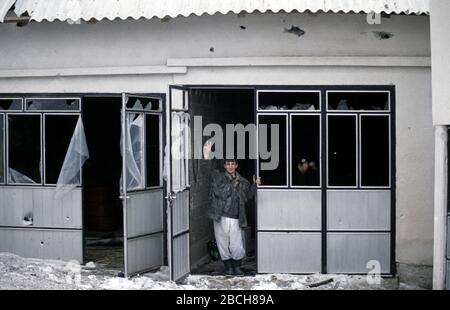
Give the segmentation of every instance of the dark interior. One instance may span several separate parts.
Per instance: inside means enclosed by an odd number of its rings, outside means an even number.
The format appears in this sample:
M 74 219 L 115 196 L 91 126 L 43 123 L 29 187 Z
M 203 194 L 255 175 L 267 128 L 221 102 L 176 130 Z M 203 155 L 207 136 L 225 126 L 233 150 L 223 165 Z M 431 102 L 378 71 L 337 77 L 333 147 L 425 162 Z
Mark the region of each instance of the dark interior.
M 227 152 L 225 138 L 225 124 L 241 124 L 245 126 L 249 124 L 257 124 L 254 117 L 255 111 L 254 103 L 255 99 L 254 90 L 248 89 L 195 89 L 190 91 L 189 96 L 189 100 L 191 115 L 191 119 L 195 116 L 202 116 L 203 129 L 208 123 L 215 123 L 220 125 L 224 133 L 224 156 Z M 255 210 L 254 201 L 249 201 L 246 206 L 247 219 L 250 229 L 244 232 L 245 236 L 246 257 L 243 261 L 243 271 L 248 274 L 254 274 L 256 270 L 255 255 L 255 233 L 256 229 L 255 216 Z M 255 173 L 256 160 L 249 158 L 249 135 L 246 134 L 246 159 L 238 159 L 238 172 L 252 184 Z M 216 260 L 211 254 L 214 250 L 211 246 L 205 243 L 201 246 L 208 251 L 210 258 L 209 262 L 192 271 L 193 274 L 223 274 L 223 266 L 220 260 Z M 192 165 L 191 182 L 192 186 L 190 191 L 191 197 L 196 197 L 204 196 L 202 193 L 209 190 L 210 183 L 196 182 L 199 177 L 199 167 L 205 164 L 198 160 L 194 160 Z M 208 232 L 210 236 L 210 241 L 214 240 L 213 233 L 212 220 L 204 216 L 204 221 L 209 221 L 205 224 L 199 225 L 192 222 L 190 228 L 192 236 L 202 235 L 205 225 L 209 225 Z M 198 209 L 194 212 L 206 212 L 206 209 L 200 211 L 202 202 L 198 201 L 194 198 L 192 202 L 191 210 Z M 223 160 L 215 160 L 215 168 L 219 170 L 223 170 Z M 235 134 L 234 156 L 236 156 L 237 148 L 237 141 Z M 207 141 L 210 137 L 203 137 L 203 143 Z M 195 258 L 191 255 L 191 263 L 195 263 Z M 191 247 L 195 246 L 192 242 L 196 242 L 191 238 Z M 191 214 L 191 219 L 194 218 Z
M 120 97 L 84 97 L 82 109 L 84 128 L 90 156 L 83 168 L 83 209 L 85 232 L 85 260 L 95 262 L 106 268 L 123 269 L 123 224 L 122 203 L 119 198 L 122 161 L 120 150 L 121 122 L 121 107 L 122 101 Z

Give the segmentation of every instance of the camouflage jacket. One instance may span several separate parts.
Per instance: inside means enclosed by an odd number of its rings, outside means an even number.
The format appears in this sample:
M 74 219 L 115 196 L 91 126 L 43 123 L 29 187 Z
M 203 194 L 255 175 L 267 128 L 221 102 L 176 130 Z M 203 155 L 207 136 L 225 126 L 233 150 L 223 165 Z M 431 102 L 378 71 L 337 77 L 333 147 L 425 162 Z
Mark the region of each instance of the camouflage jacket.
M 208 212 L 209 217 L 215 221 L 219 221 L 223 215 L 231 206 L 231 201 L 233 186 L 235 186 L 239 199 L 239 222 L 241 228 L 247 226 L 246 212 L 245 205 L 247 201 L 253 198 L 256 190 L 256 184 L 251 185 L 246 179 L 236 172 L 236 177 L 234 180 L 232 176 L 225 171 L 219 171 L 213 168 L 210 174 L 211 181 L 210 200 L 210 204 Z

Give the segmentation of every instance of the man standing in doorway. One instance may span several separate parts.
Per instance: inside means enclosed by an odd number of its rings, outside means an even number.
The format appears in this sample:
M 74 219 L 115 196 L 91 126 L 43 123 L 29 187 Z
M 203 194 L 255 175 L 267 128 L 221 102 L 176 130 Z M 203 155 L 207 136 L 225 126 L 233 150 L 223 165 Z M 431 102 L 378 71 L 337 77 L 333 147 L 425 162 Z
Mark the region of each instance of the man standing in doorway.
M 253 198 L 256 190 L 256 185 L 260 183 L 260 178 L 253 177 L 253 186 L 237 172 L 238 165 L 236 159 L 226 159 L 224 165 L 224 171 L 221 172 L 212 168 L 211 175 L 211 189 L 210 194 L 211 200 L 208 212 L 209 217 L 214 221 L 214 232 L 216 241 L 221 258 L 225 266 L 225 273 L 229 275 L 242 275 L 241 264 L 242 260 L 245 255 L 245 250 L 243 244 L 242 229 L 240 228 L 247 226 L 245 205 L 247 201 Z M 208 140 L 204 147 L 204 158 L 210 160 L 211 158 L 211 150 L 212 144 Z

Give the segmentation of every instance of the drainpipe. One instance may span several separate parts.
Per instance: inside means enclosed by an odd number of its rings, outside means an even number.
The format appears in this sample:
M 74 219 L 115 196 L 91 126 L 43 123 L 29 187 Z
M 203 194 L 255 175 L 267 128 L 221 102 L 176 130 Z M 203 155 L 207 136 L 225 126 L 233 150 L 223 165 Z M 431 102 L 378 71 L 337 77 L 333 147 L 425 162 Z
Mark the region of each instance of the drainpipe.
M 447 126 L 438 125 L 440 126 L 435 126 L 435 177 L 434 200 L 434 247 L 433 270 L 433 289 L 438 290 L 442 290 L 445 288 L 446 258 L 446 231 L 448 187 L 448 131 Z

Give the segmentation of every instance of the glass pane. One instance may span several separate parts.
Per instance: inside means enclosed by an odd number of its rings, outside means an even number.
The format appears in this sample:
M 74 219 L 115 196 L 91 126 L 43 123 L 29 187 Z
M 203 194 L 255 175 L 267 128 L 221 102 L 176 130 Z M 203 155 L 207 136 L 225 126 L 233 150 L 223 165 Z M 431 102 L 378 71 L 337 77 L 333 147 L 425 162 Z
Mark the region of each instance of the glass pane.
M 160 119 L 159 115 L 146 115 L 146 187 L 156 186 L 160 186 L 160 124 L 159 126 Z
M 361 186 L 389 186 L 390 157 L 389 140 L 389 116 L 361 116 L 361 121 L 360 125 L 361 129 Z
M 320 110 L 320 92 L 278 92 L 274 91 L 272 92 L 258 92 L 258 108 L 261 110 Z
M 5 183 L 4 163 L 4 115 L 0 115 L 0 183 Z
M 320 186 L 320 116 L 316 115 L 313 116 L 293 115 L 291 121 L 291 152 L 292 186 Z
M 78 115 L 45 115 L 45 184 L 56 184 L 58 180 L 65 157 L 79 117 Z
M 356 117 L 348 115 L 349 116 L 328 116 L 328 184 L 331 186 L 356 186 L 356 151 Z
M 8 141 L 9 145 L 8 154 L 8 183 L 41 183 L 41 174 L 40 170 L 41 160 L 41 123 L 39 115 L 8 115 Z
M 0 99 L 0 110 L 9 110 L 22 111 L 22 99 L 18 98 L 19 99 Z
M 143 173 L 142 174 L 143 156 L 143 142 L 144 118 L 143 114 L 139 113 L 127 113 L 126 116 L 126 135 L 127 133 L 126 142 L 126 155 L 127 177 L 127 189 L 131 190 L 144 188 Z
M 183 97 L 184 95 L 184 91 L 179 89 L 171 89 L 171 99 L 170 97 L 171 103 L 171 108 L 174 109 L 180 110 L 184 109 L 184 101 Z
M 26 99 L 26 110 L 31 111 L 80 111 L 80 99 L 65 99 L 51 98 L 49 99 Z
M 389 110 L 389 92 L 328 92 L 328 109 L 331 110 L 365 110 L 363 111 Z
M 287 115 L 258 115 L 259 125 L 258 129 L 259 149 L 259 154 L 260 158 L 259 163 L 259 174 L 263 186 L 287 186 L 287 164 L 286 159 L 287 149 L 286 140 L 287 134 L 286 129 L 287 119 Z M 267 134 L 264 134 L 263 125 L 266 125 L 267 130 Z M 278 126 L 278 134 L 276 134 L 276 129 Z
M 141 111 L 145 110 L 149 111 L 156 110 L 154 111 L 159 110 L 161 109 L 160 104 L 160 100 L 155 98 L 132 97 L 130 96 L 127 101 L 126 108 L 132 110 Z

